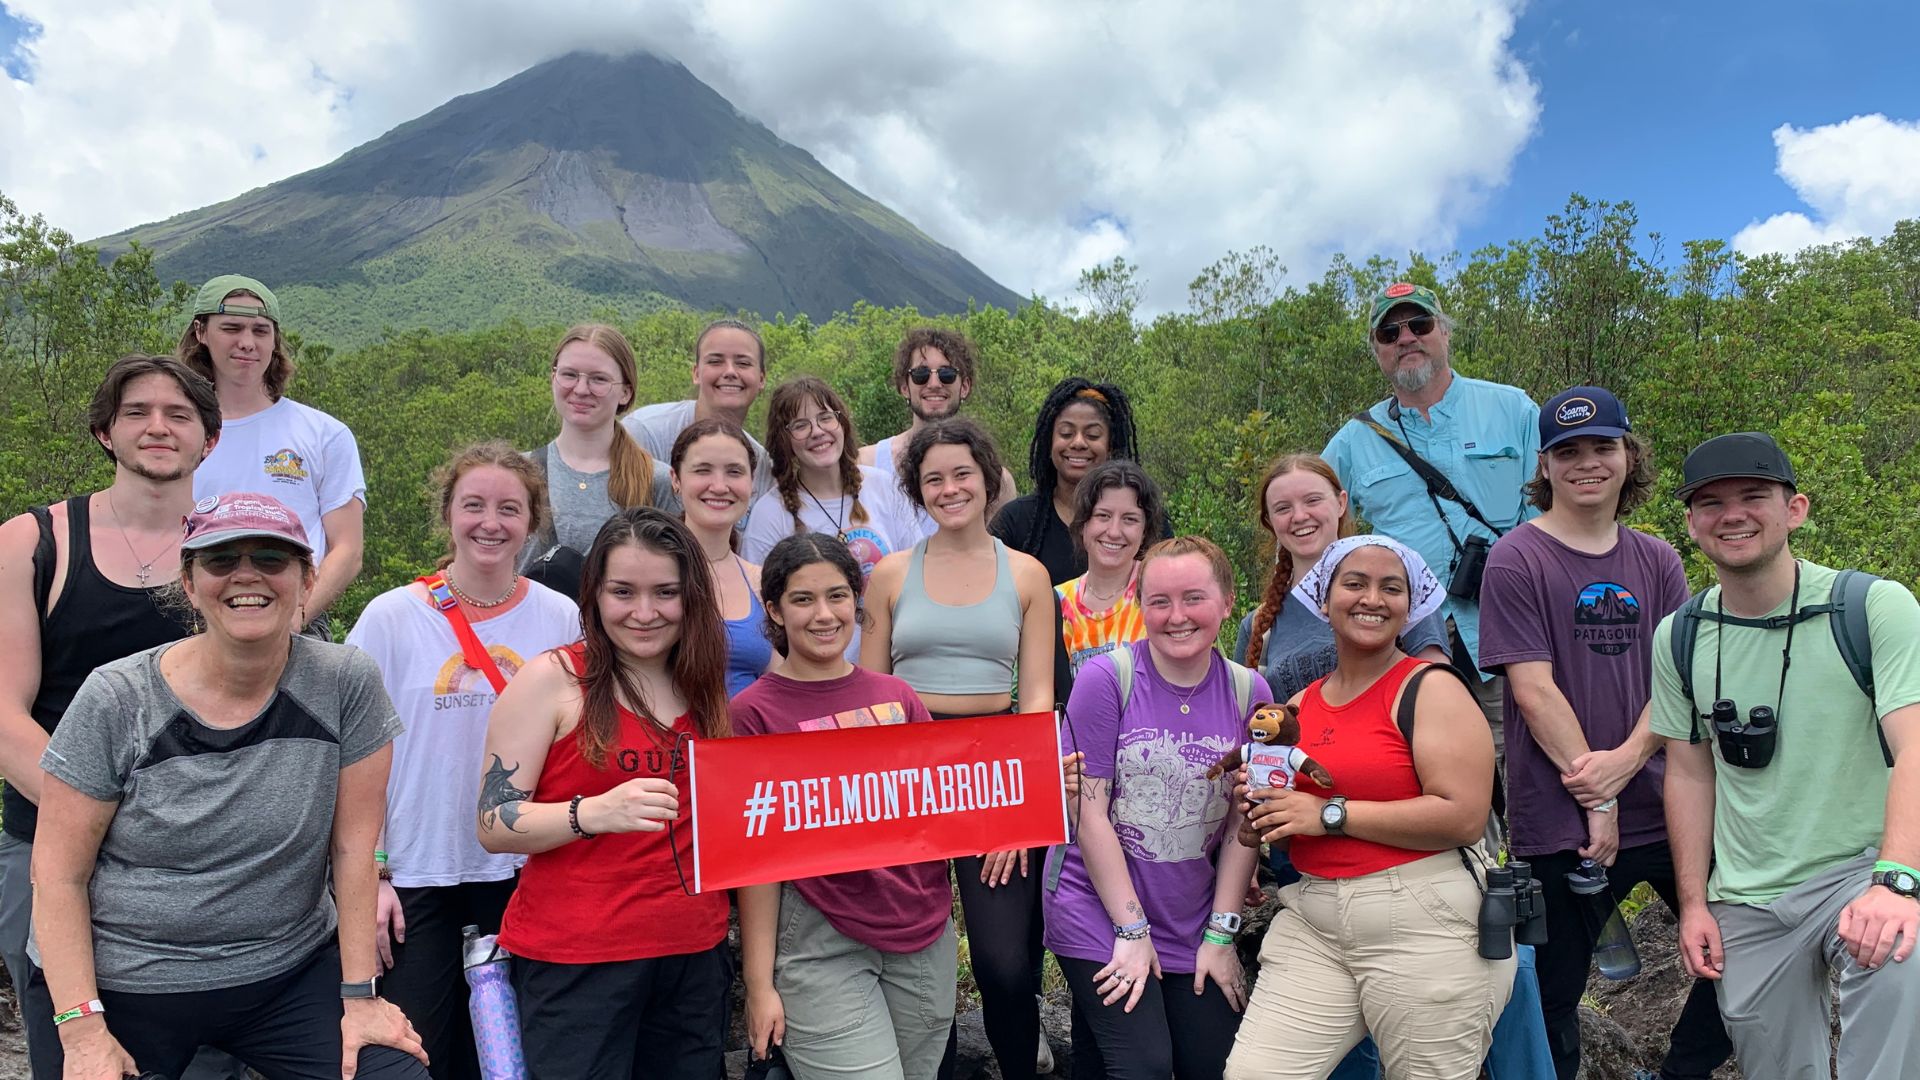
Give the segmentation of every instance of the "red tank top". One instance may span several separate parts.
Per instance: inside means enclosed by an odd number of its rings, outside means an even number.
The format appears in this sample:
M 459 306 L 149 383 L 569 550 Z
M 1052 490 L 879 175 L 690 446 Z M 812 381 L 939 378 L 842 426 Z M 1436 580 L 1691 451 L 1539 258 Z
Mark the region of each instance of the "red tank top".
M 503 918 L 500 942 L 513 954 L 544 962 L 577 964 L 623 961 L 697 952 L 716 946 L 726 935 L 729 906 L 725 890 L 689 896 L 682 886 L 683 873 L 690 889 L 692 870 L 692 832 L 683 753 L 674 750 L 683 736 L 694 734 L 690 715 L 677 717 L 669 734 L 621 707 L 618 732 L 602 769 L 593 767 L 584 758 L 573 733 L 553 743 L 531 800 L 538 803 L 568 803 L 574 795 L 595 796 L 638 776 L 670 779 L 681 789 L 681 815 L 668 831 L 598 835 L 530 856 Z M 583 644 L 568 647 L 570 666 L 577 671 L 584 660 Z
M 1303 747 L 1336 779 L 1332 791 L 1323 791 L 1308 783 L 1301 787 L 1317 795 L 1343 795 L 1355 802 L 1406 800 L 1423 794 L 1409 745 L 1400 732 L 1392 710 L 1396 695 L 1408 677 L 1428 661 L 1408 656 L 1351 701 L 1334 707 L 1322 697 L 1323 678 L 1308 686 L 1299 705 Z M 1435 854 L 1346 836 L 1301 836 L 1292 839 L 1290 857 L 1298 870 L 1321 878 L 1342 879 L 1370 874 Z

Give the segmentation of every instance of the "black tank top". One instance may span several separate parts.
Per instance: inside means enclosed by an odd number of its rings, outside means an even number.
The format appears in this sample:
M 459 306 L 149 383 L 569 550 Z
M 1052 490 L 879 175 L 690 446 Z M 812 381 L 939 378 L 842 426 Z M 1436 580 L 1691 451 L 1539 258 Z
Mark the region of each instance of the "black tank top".
M 47 518 L 39 515 L 42 531 L 34 559 L 36 607 L 40 610 L 41 671 L 39 689 L 29 712 L 45 731 L 52 733 L 84 680 L 100 665 L 186 636 L 189 629 L 183 618 L 168 614 L 155 602 L 161 590 L 124 587 L 105 578 L 93 563 L 90 536 L 90 496 L 79 496 L 66 501 L 69 525 L 66 574 L 57 602 L 50 615 L 44 610 L 54 564 L 54 552 Z M 8 785 L 0 799 L 4 806 L 5 834 L 32 842 L 38 807 Z

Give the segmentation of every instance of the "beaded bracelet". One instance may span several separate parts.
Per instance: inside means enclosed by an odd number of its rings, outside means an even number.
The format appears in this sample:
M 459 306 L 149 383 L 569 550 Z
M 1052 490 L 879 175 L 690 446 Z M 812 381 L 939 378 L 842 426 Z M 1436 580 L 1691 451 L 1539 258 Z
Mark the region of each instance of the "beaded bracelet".
M 579 807 L 585 796 L 577 793 L 570 802 L 568 814 L 568 821 L 571 831 L 580 838 L 592 838 L 598 835 L 585 831 L 580 824 L 578 813 Z
M 1120 940 L 1135 941 L 1149 938 L 1151 934 L 1151 927 L 1147 919 L 1143 919 L 1137 922 L 1126 926 L 1114 925 L 1113 929 L 1116 938 Z

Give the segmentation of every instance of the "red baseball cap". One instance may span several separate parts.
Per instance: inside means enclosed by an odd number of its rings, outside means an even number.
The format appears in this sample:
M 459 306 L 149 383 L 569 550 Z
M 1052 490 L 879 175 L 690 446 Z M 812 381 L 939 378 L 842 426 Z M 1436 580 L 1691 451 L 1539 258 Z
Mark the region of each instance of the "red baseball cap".
M 241 539 L 271 539 L 293 546 L 310 555 L 312 550 L 298 515 L 272 496 L 258 493 L 242 492 L 202 498 L 196 503 L 191 514 L 185 518 L 181 550 L 194 551 Z

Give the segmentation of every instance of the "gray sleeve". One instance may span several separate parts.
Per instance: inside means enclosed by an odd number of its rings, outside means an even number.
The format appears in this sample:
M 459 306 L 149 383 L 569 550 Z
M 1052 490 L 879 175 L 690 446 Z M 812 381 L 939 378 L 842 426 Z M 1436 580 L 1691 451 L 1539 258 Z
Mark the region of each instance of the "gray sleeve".
M 394 740 L 403 731 L 403 725 L 385 689 L 379 667 L 369 655 L 357 648 L 351 648 L 340 673 L 340 720 L 341 764 L 343 768 L 371 755 Z
M 40 760 L 41 768 L 88 797 L 101 801 L 116 802 L 123 797 L 127 780 L 131 776 L 137 733 L 142 726 L 137 719 L 152 709 L 165 707 L 117 670 L 102 668 L 90 675 L 72 699 Z
M 678 514 L 682 511 L 682 501 L 673 491 L 670 467 L 663 459 L 653 458 L 653 479 L 650 495 L 650 501 L 653 506 L 665 512 Z
M 1409 655 L 1416 655 L 1423 649 L 1431 645 L 1439 648 L 1444 652 L 1450 651 L 1444 614 L 1438 611 L 1426 618 L 1406 627 L 1401 637 L 1403 651 Z
M 1249 612 L 1241 618 L 1230 659 L 1243 663 L 1249 643 L 1253 613 Z

